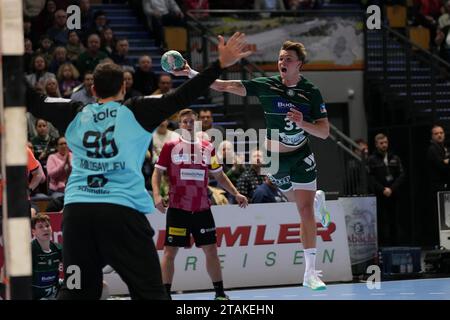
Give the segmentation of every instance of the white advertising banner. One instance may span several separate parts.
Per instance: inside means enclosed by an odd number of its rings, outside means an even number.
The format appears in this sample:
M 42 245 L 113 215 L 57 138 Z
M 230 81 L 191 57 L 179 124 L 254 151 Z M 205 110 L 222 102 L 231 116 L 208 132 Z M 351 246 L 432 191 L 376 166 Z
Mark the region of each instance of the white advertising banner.
M 378 246 L 377 245 L 377 220 L 376 197 L 349 197 L 345 198 L 339 198 L 345 214 L 345 218 L 351 261 L 352 265 L 363 264 L 369 262 L 370 264 L 377 255 Z
M 219 206 L 212 207 L 217 229 L 218 243 L 218 250 L 222 266 L 224 284 L 226 288 L 234 288 L 279 285 L 289 285 L 302 283 L 305 264 L 299 234 L 299 216 L 294 203 L 274 203 L 270 204 L 252 204 L 244 210 L 235 205 Z M 317 245 L 318 251 L 316 269 L 323 271 L 325 282 L 338 281 L 351 281 L 352 277 L 344 214 L 341 203 L 337 201 L 327 201 L 327 207 L 331 214 L 332 222 L 328 228 L 318 228 L 317 237 Z M 175 261 L 175 274 L 172 289 L 178 291 L 212 289 L 211 281 L 206 270 L 204 254 L 201 249 L 194 246 L 190 248 L 180 248 Z M 165 215 L 158 213 L 147 216 L 156 233 L 154 238 L 160 257 L 162 257 L 165 231 Z M 105 281 L 109 284 L 111 294 L 123 294 L 128 293 L 126 287 L 115 272 L 105 273 Z

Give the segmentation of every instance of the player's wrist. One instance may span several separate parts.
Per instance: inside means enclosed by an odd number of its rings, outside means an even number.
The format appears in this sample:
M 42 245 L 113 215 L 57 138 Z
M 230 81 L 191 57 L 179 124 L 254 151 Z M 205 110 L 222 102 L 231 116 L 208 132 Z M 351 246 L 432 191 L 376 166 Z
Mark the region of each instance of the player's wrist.
M 192 78 L 196 76 L 199 72 L 192 69 L 190 69 L 188 75 L 189 78 Z

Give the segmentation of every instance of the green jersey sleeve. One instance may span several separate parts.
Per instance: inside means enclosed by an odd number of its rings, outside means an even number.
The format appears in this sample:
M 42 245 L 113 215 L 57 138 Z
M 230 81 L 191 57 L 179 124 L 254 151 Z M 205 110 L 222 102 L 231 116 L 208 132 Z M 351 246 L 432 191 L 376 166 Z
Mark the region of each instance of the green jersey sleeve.
M 312 96 L 311 105 L 311 118 L 314 120 L 325 118 L 327 118 L 327 112 L 326 108 L 325 103 L 320 92 L 317 88 L 315 88 Z
M 261 92 L 263 89 L 265 84 L 267 84 L 267 77 L 258 77 L 260 78 L 256 78 L 249 80 L 243 80 L 241 81 L 242 85 L 246 88 L 246 95 L 249 96 L 258 96 Z

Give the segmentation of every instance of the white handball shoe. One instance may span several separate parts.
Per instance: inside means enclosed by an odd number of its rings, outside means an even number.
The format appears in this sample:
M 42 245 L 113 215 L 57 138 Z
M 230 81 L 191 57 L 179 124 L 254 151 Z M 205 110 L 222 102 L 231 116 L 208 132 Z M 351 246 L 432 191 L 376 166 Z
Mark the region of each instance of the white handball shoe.
M 314 204 L 314 211 L 316 219 L 320 221 L 323 227 L 328 227 L 331 221 L 330 213 L 326 210 L 325 193 L 321 190 L 317 190 L 315 195 Z
M 323 290 L 327 289 L 325 283 L 319 278 L 322 277 L 322 271 L 318 270 L 312 270 L 314 271 L 307 272 L 305 273 L 303 282 L 303 286 L 311 289 L 315 291 Z

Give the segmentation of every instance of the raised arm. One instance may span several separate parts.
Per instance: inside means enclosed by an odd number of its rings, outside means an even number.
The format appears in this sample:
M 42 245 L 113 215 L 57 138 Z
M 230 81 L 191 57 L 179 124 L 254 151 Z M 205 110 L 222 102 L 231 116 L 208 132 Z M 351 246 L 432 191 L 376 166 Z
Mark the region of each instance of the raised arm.
M 222 80 L 218 79 L 209 87 L 212 89 L 216 91 L 222 92 L 226 92 L 241 96 L 246 96 L 246 89 L 240 80 Z
M 69 99 L 57 98 L 53 98 L 37 93 L 31 86 L 27 85 L 26 88 L 26 101 L 27 111 L 34 115 L 36 118 L 40 118 L 51 122 L 58 130 L 62 134 L 66 129 L 77 113 L 82 107 L 82 103 L 73 101 Z
M 170 116 L 180 109 L 187 107 L 191 104 L 208 89 L 213 82 L 219 77 L 223 69 L 234 64 L 242 58 L 251 54 L 251 51 L 243 51 L 246 45 L 244 34 L 237 32 L 230 38 L 226 44 L 222 36 L 219 36 L 219 59 L 203 71 L 170 93 L 164 95 L 160 98 L 144 97 L 138 97 L 127 100 L 124 104 L 130 108 L 136 117 L 137 120 L 146 130 L 151 131 L 155 128 L 166 118 Z

